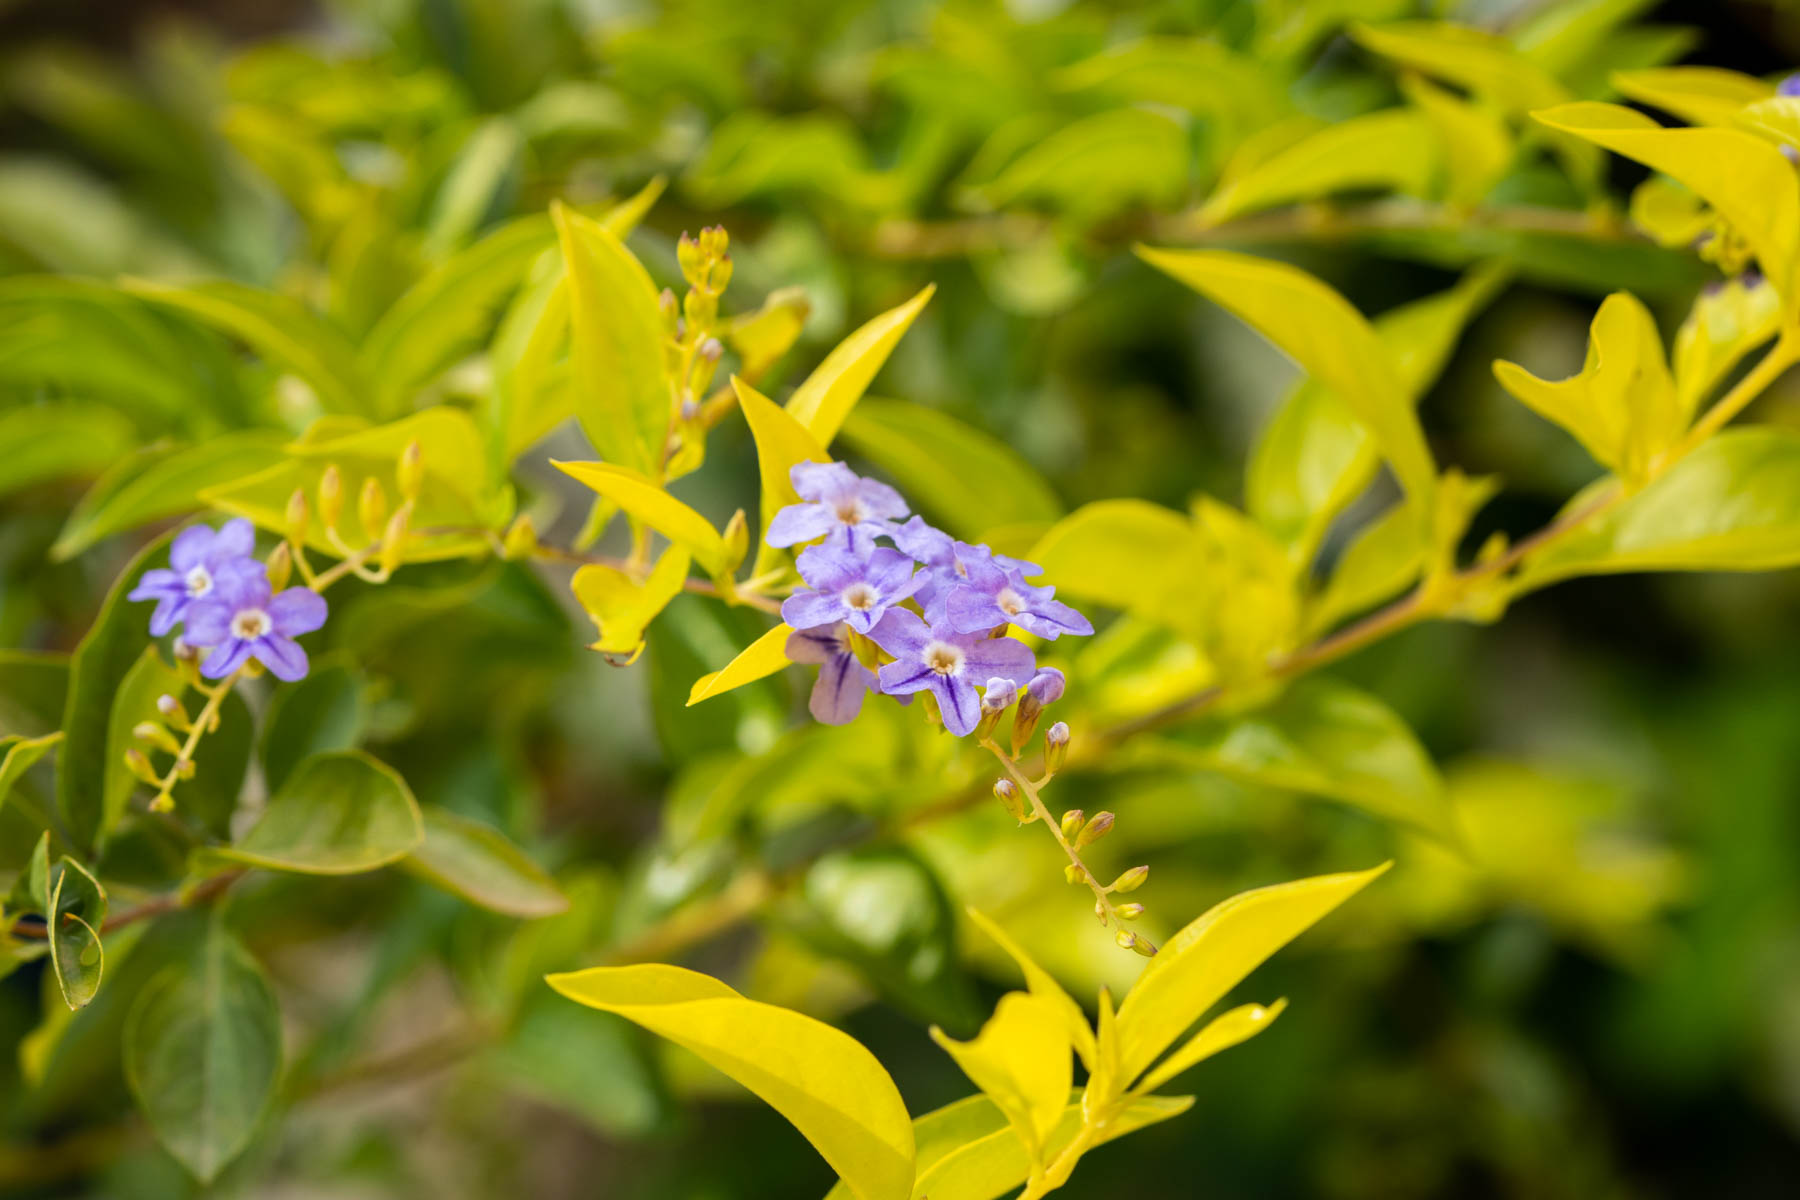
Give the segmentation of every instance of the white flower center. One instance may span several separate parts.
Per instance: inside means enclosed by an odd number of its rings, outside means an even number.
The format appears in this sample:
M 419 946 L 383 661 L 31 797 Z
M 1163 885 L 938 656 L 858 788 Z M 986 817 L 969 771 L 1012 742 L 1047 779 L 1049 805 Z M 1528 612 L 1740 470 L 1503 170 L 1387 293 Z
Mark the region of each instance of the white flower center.
M 925 665 L 935 672 L 943 676 L 952 676 L 960 673 L 964 660 L 964 653 L 956 647 L 942 642 L 932 642 L 924 649 L 921 658 Z
M 842 524 L 851 525 L 859 524 L 867 518 L 860 500 L 853 497 L 839 502 L 835 508 L 836 515 Z
M 232 616 L 231 631 L 234 637 L 247 640 L 258 638 L 268 633 L 272 627 L 272 619 L 265 611 L 258 609 L 244 609 Z
M 204 597 L 212 590 L 214 582 L 209 572 L 202 566 L 196 566 L 187 573 L 184 581 L 186 589 L 190 597 L 197 598 Z
M 844 603 L 850 608 L 857 611 L 867 611 L 877 604 L 878 597 L 874 588 L 864 581 L 853 584 L 844 591 L 842 597 Z
M 1026 608 L 1024 599 L 1010 587 L 1005 587 L 996 595 L 996 604 L 1007 616 L 1016 616 Z

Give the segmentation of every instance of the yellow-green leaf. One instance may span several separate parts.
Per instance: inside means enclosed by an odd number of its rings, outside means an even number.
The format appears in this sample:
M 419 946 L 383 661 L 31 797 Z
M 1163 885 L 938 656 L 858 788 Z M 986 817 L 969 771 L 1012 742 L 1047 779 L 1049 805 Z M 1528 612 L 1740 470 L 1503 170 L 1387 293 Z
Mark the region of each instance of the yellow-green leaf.
M 1317 632 L 1329 629 L 1345 617 L 1364 610 L 1399 592 L 1417 579 L 1426 561 L 1428 543 L 1423 530 L 1405 507 L 1397 504 L 1359 531 L 1336 563 L 1325 589 L 1310 612 L 1307 623 L 1309 631 Z
M 1436 476 L 1412 403 L 1388 353 L 1366 319 L 1338 293 L 1318 279 L 1290 265 L 1227 251 L 1172 251 L 1138 247 L 1139 256 L 1234 313 L 1295 360 L 1311 376 L 1342 399 L 1371 432 L 1404 488 L 1420 511 L 1427 511 Z
M 1031 958 L 998 924 L 977 909 L 970 907 L 965 910 L 972 921 L 1011 956 L 1024 974 L 1029 992 L 1053 1004 L 1061 1014 L 1070 1041 L 1084 1065 L 1092 1069 L 1095 1053 L 1093 1032 L 1082 1009 L 1051 975 Z
M 438 808 L 422 809 L 424 837 L 405 863 L 409 870 L 442 888 L 490 910 L 528 919 L 546 917 L 567 911 L 570 902 L 546 872 L 502 833 L 485 823 Z
M 1742 130 L 1713 128 L 1665 129 L 1637 111 L 1608 104 L 1578 103 L 1533 114 L 1544 125 L 1576 135 L 1671 176 L 1702 196 L 1743 237 L 1791 311 L 1799 301 L 1792 288 L 1800 235 L 1800 186 L 1793 167 L 1770 142 Z
M 1196 1020 L 1261 963 L 1385 871 L 1390 863 L 1367 871 L 1321 876 L 1246 892 L 1222 902 L 1167 940 L 1121 1005 L 1118 1016 L 1124 1083 L 1135 1079 Z
M 800 502 L 790 477 L 791 467 L 803 461 L 826 462 L 831 458 L 819 440 L 789 411 L 777 406 L 753 387 L 734 376 L 731 382 L 756 445 L 761 489 L 760 506 L 760 529 L 765 532 L 776 513 L 782 508 Z M 760 540 L 754 571 L 756 575 L 764 575 L 782 560 L 784 553 Z
M 905 303 L 870 320 L 833 349 L 788 400 L 785 410 L 810 432 L 820 446 L 828 447 L 850 412 L 888 358 L 897 343 L 935 292 L 935 285 L 929 285 Z
M 1624 96 L 1671 113 L 1692 125 L 1731 126 L 1742 109 L 1755 102 L 1773 96 L 1775 90 L 1771 85 L 1755 77 L 1722 68 L 1698 66 L 1678 66 L 1612 73 L 1609 81 Z
M 691 1051 L 763 1099 L 789 1120 L 836 1170 L 856 1200 L 905 1200 L 913 1194 L 915 1145 L 912 1124 L 892 1079 L 871 1053 L 848 1035 L 802 1014 L 747 999 L 712 977 L 672 966 L 651 964 L 613 968 L 598 968 L 547 977 L 550 985 L 573 1001 L 623 1017 Z
M 1037 1163 L 1044 1164 L 1046 1141 L 1060 1119 L 1072 1081 L 1072 1050 L 1063 1016 L 1055 1002 L 1032 993 L 1012 992 L 1002 997 L 994 1013 L 974 1039 L 959 1043 L 934 1026 L 930 1035 L 955 1060 L 967 1076 L 1007 1115 L 1008 1120 Z
M 778 672 L 790 663 L 785 648 L 788 639 L 794 631 L 784 623 L 768 631 L 740 653 L 722 669 L 705 675 L 693 684 L 687 703 L 688 707 Z
M 666 550 L 646 579 L 640 581 L 618 568 L 602 564 L 587 564 L 577 570 L 571 582 L 574 595 L 598 628 L 599 636 L 592 648 L 610 656 L 623 657 L 628 664 L 643 650 L 645 630 L 653 619 L 682 591 L 692 556 L 684 546 L 675 545 Z
M 1282 999 L 1266 1007 L 1260 1004 L 1247 1004 L 1230 1010 L 1213 1019 L 1182 1047 L 1170 1055 L 1141 1081 L 1140 1090 L 1150 1092 L 1170 1081 L 1185 1070 L 1222 1051 L 1252 1038 L 1267 1028 L 1286 1008 L 1286 1000 Z
M 1134 203 L 1168 207 L 1178 200 L 1186 186 L 1191 158 L 1187 128 L 1167 112 L 1129 105 L 1108 109 L 1058 125 L 1033 140 L 987 183 L 969 190 L 969 199 L 982 208 L 1004 208 L 1030 201 L 1043 201 L 1079 219 L 1098 219 Z
M 1441 145 L 1444 170 L 1444 195 L 1451 205 L 1466 209 L 1477 205 L 1511 166 L 1516 152 L 1516 140 L 1505 122 L 1495 112 L 1469 102 L 1417 76 L 1406 76 L 1401 83 L 1406 96 L 1433 124 Z
M 231 846 L 210 851 L 230 860 L 271 870 L 320 875 L 343 875 L 371 871 L 400 860 L 419 846 L 424 836 L 420 809 L 405 781 L 393 769 L 359 750 L 319 753 L 300 763 L 270 800 L 256 824 Z
M 1422 73 L 1456 84 L 1515 113 L 1562 103 L 1572 97 L 1563 85 L 1500 37 L 1464 26 L 1426 21 L 1403 21 L 1378 26 L 1354 25 L 1349 34 L 1366 48 Z
M 1184 515 L 1139 499 L 1098 500 L 1075 511 L 1054 525 L 1029 552 L 1028 559 L 1043 566 L 1048 577 L 1056 579 L 1059 595 L 1129 612 L 1163 624 L 1190 637 L 1198 637 L 1203 627 L 1193 597 L 1204 582 L 1205 559 L 1201 542 L 1192 522 Z
M 1439 143 L 1431 120 L 1421 112 L 1395 107 L 1328 125 L 1226 182 L 1207 201 L 1198 215 L 1202 222 L 1214 225 L 1244 214 L 1281 205 L 1316 199 L 1346 190 L 1376 188 L 1412 195 L 1425 195 L 1439 172 Z
M 1745 355 L 1775 336 L 1781 319 L 1780 297 L 1763 281 L 1748 282 L 1740 276 L 1703 291 L 1675 336 L 1673 351 L 1675 382 L 1680 409 L 1685 419 L 1691 417 Z
M 610 229 L 559 204 L 552 209 L 566 266 L 570 295 L 571 351 L 576 416 L 594 448 L 609 462 L 648 475 L 660 470 L 673 404 L 664 366 L 664 329 L 656 289 L 648 273 Z
M 617 505 L 624 511 L 689 551 L 703 570 L 716 575 L 727 569 L 727 546 L 721 534 L 700 514 L 639 473 L 609 463 L 571 463 L 552 460 L 553 465 Z
M 39 737 L 31 738 L 15 735 L 0 736 L 0 807 L 4 807 L 7 798 L 16 782 L 63 738 L 63 734 L 59 731 Z

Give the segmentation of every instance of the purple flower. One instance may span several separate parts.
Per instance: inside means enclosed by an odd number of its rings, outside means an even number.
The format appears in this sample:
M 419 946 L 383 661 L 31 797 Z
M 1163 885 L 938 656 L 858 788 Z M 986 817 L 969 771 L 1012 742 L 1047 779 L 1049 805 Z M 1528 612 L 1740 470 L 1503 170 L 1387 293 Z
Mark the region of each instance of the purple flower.
M 1788 75 L 1780 81 L 1777 87 L 1777 95 L 1783 97 L 1791 97 L 1800 96 L 1800 73 Z
M 946 729 L 961 737 L 974 729 L 980 717 L 980 701 L 974 681 L 997 678 L 1010 681 L 1016 686 L 1027 683 L 1036 669 L 1033 651 L 1016 640 L 961 633 L 942 624 L 931 626 L 907 609 L 890 609 L 869 636 L 897 661 L 883 665 L 877 675 L 882 692 L 893 695 L 906 695 L 928 689 L 936 696 Z
M 290 682 L 303 678 L 308 672 L 307 654 L 293 639 L 322 627 L 327 617 L 327 604 L 321 596 L 305 587 L 292 587 L 274 596 L 265 574 L 259 572 L 256 576 L 237 579 L 216 588 L 207 598 L 195 602 L 189 609 L 185 639 L 193 645 L 211 648 L 200 668 L 203 675 L 217 680 L 237 671 L 252 656 L 278 678 Z
M 841 463 L 804 462 L 794 466 L 789 475 L 803 503 L 782 508 L 770 522 L 764 538 L 771 547 L 787 547 L 830 536 L 836 545 L 868 549 L 874 536 L 892 534 L 893 520 L 906 516 L 909 510 L 903 498 L 893 488 L 874 480 L 859 477 Z
M 161 638 L 187 617 L 191 606 L 224 586 L 265 573 L 263 564 L 250 557 L 254 545 L 254 531 L 251 522 L 240 517 L 227 522 L 217 531 L 203 524 L 186 529 L 175 538 L 170 549 L 171 569 L 153 569 L 145 572 L 138 584 L 126 597 L 131 601 L 155 600 L 157 605 L 150 618 L 150 635 Z
M 889 535 L 900 550 L 922 565 L 932 568 L 953 569 L 955 541 L 946 533 L 928 524 L 922 517 L 915 515 L 903 524 L 891 530 Z
M 1027 692 L 1039 706 L 1046 706 L 1060 700 L 1065 693 L 1066 681 L 1062 671 L 1051 666 L 1039 670 L 1028 683 Z
M 809 699 L 809 711 L 821 724 L 846 725 L 859 714 L 865 692 L 876 690 L 876 675 L 863 665 L 849 649 L 843 624 L 831 624 L 814 628 L 800 629 L 790 635 L 785 646 L 787 656 L 792 662 L 820 664 L 820 670 Z
M 926 576 L 914 574 L 913 560 L 900 552 L 881 546 L 865 556 L 829 544 L 809 548 L 798 556 L 797 565 L 801 576 L 814 590 L 802 590 L 789 597 L 781 606 L 782 620 L 796 629 L 809 629 L 843 622 L 859 633 L 867 633 L 891 606 L 911 597 L 926 580 Z
M 988 560 L 964 554 L 959 543 L 958 558 L 965 580 L 946 595 L 945 619 L 949 627 L 959 633 L 975 633 L 1011 624 L 1049 640 L 1064 634 L 1091 635 L 1094 630 L 1090 622 L 1073 608 L 1054 599 L 1054 587 L 1036 587 L 1025 583 L 1021 572 L 999 567 L 1000 555 Z

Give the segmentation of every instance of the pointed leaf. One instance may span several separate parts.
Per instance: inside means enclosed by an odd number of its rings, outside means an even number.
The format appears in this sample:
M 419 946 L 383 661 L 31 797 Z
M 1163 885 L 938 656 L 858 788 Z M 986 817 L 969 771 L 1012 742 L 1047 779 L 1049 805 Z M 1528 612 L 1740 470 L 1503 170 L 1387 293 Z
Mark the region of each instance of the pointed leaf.
M 1277 206 L 1318 199 L 1340 192 L 1358 189 L 1378 189 L 1412 195 L 1425 195 L 1438 174 L 1441 157 L 1433 122 L 1421 112 L 1396 107 L 1352 118 L 1324 127 L 1224 183 L 1204 204 L 1198 218 L 1206 224 L 1218 224 L 1245 214 Z
M 424 833 L 419 807 L 404 780 L 391 768 L 359 750 L 318 754 L 300 764 L 270 800 L 258 822 L 234 844 L 212 852 L 225 858 L 256 867 L 306 874 L 335 875 L 368 872 L 401 859 L 421 845 Z
M 616 968 L 599 968 L 547 977 L 552 987 L 574 1001 L 623 1017 L 686 1048 L 758 1095 L 794 1124 L 844 1180 L 855 1200 L 904 1200 L 912 1194 L 915 1149 L 912 1126 L 896 1087 L 874 1056 L 848 1035 L 802 1014 L 748 1000 L 713 978 L 672 966 L 654 964 Z
M 822 447 L 828 447 L 848 416 L 908 328 L 935 292 L 935 285 L 929 285 L 905 303 L 870 320 L 835 347 L 789 399 L 785 410 L 807 429 Z
M 1738 115 L 1746 106 L 1773 96 L 1776 90 L 1763 80 L 1734 71 L 1714 67 L 1678 66 L 1643 70 L 1614 72 L 1609 79 L 1612 85 L 1626 97 L 1671 113 L 1691 125 L 1732 126 Z
M 73 1011 L 85 1007 L 96 995 L 103 974 L 104 954 L 99 932 L 105 920 L 107 901 L 105 890 L 86 868 L 66 855 L 50 868 L 46 879 L 47 905 L 44 911 L 53 970 L 66 1005 Z
M 790 663 L 785 650 L 787 640 L 794 631 L 783 622 L 760 637 L 724 667 L 697 680 L 690 690 L 687 707 L 778 672 Z
M 1286 1002 L 1284 998 L 1267 1007 L 1260 1004 L 1247 1004 L 1230 1010 L 1213 1019 L 1179 1049 L 1170 1055 L 1144 1078 L 1138 1086 L 1142 1092 L 1152 1092 L 1191 1067 L 1221 1051 L 1246 1041 L 1263 1031 L 1285 1010 Z
M 590 648 L 630 663 L 643 650 L 646 627 L 683 589 L 691 558 L 687 548 L 677 545 L 666 550 L 646 579 L 640 581 L 621 569 L 602 564 L 587 564 L 577 570 L 570 584 L 574 595 L 598 628 L 599 638 Z
M 831 456 L 818 439 L 789 411 L 779 407 L 743 380 L 733 375 L 731 382 L 756 446 L 760 484 L 760 531 L 765 534 L 775 514 L 785 507 L 800 502 L 789 476 L 792 467 L 803 461 L 828 462 Z M 757 575 L 767 573 L 783 560 L 785 553 L 759 538 L 754 570 Z
M 0 808 L 4 807 L 7 798 L 16 782 L 62 740 L 63 736 L 60 731 L 35 738 L 29 738 L 12 734 L 0 736 Z
M 1044 567 L 1047 577 L 1055 579 L 1060 598 L 1085 600 L 1145 617 L 1191 637 L 1201 633 L 1193 600 L 1194 589 L 1202 585 L 1205 566 L 1201 542 L 1191 520 L 1184 515 L 1139 499 L 1097 501 L 1074 511 L 1046 532 L 1026 557 Z
M 1060 1119 L 1072 1081 L 1072 1049 L 1063 1015 L 1055 1002 L 1030 993 L 1012 992 L 1002 997 L 994 1013 L 975 1039 L 960 1043 L 933 1026 L 931 1036 L 954 1059 L 968 1077 L 1006 1114 L 1010 1124 L 1039 1164 L 1045 1163 L 1045 1141 Z
M 1024 974 L 1029 991 L 1053 1004 L 1060 1013 L 1072 1045 L 1085 1066 L 1092 1070 L 1095 1052 L 1093 1032 L 1082 1009 L 1051 975 L 1034 961 L 998 924 L 977 909 L 970 907 L 966 911 L 971 920 L 1011 956 Z
M 616 504 L 624 511 L 691 552 L 695 562 L 710 574 L 716 575 L 726 570 L 728 551 L 722 535 L 700 514 L 642 475 L 625 468 L 605 463 L 574 463 L 552 460 L 552 465 Z
M 424 839 L 406 860 L 409 870 L 449 892 L 494 911 L 528 919 L 550 916 L 567 911 L 570 902 L 553 881 L 525 852 L 490 825 L 434 807 L 422 809 Z

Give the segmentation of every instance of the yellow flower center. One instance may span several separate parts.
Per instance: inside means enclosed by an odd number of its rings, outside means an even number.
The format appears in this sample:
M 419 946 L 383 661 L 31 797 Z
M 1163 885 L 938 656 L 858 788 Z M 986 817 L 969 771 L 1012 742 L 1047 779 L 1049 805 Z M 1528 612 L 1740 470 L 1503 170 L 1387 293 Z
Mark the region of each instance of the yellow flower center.
M 922 661 L 933 671 L 944 676 L 956 674 L 961 669 L 964 659 L 963 652 L 956 647 L 940 642 L 933 642 L 926 647 L 922 655 Z
M 860 582 L 852 585 L 844 591 L 842 599 L 846 605 L 855 611 L 867 611 L 875 605 L 878 598 L 876 592 L 869 584 Z
M 258 638 L 269 632 L 272 626 L 272 620 L 267 613 L 259 609 L 248 609 L 239 612 L 232 617 L 231 630 L 234 637 L 247 640 Z
M 1007 616 L 1015 616 L 1025 609 L 1025 601 L 1012 589 L 1008 587 L 1003 589 L 996 595 L 996 604 Z

